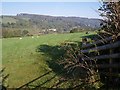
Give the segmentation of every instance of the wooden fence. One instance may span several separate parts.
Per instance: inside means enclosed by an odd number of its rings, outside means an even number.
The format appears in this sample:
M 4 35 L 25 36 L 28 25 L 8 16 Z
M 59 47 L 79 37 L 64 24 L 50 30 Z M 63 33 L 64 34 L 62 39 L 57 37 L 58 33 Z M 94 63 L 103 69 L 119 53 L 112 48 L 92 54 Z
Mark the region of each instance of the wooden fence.
M 106 76 L 108 78 L 106 83 L 116 83 L 116 82 L 113 81 L 118 81 L 117 83 L 120 82 L 120 37 L 117 37 L 115 38 L 111 36 L 112 37 L 110 37 L 96 41 L 92 43 L 86 43 L 88 42 L 84 43 L 86 42 L 83 43 L 81 52 L 82 56 L 82 60 L 87 60 L 85 61 L 92 60 L 96 60 L 97 64 L 96 62 L 97 65 L 91 65 L 91 67 L 93 67 L 97 68 L 102 78 L 104 78 L 103 80 L 104 82 L 106 81 L 105 78 Z

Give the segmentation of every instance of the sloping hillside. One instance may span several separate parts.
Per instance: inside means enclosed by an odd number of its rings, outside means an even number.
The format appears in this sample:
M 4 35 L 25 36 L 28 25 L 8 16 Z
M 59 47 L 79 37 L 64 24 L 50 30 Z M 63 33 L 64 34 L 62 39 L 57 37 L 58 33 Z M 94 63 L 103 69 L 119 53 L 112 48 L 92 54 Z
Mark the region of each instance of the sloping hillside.
M 4 15 L 0 17 L 1 19 L 2 17 L 2 23 L 1 21 L 3 29 L 8 29 L 27 30 L 30 32 L 35 33 L 46 31 L 50 29 L 56 29 L 56 32 L 69 32 L 71 29 L 76 27 L 84 30 L 88 29 L 87 30 L 95 29 L 99 28 L 100 23 L 100 19 L 92 19 L 77 17 L 64 17 L 60 16 L 60 17 L 51 16 L 41 15 L 30 14 L 20 13 L 22 14 L 18 14 L 15 16 L 4 16 Z

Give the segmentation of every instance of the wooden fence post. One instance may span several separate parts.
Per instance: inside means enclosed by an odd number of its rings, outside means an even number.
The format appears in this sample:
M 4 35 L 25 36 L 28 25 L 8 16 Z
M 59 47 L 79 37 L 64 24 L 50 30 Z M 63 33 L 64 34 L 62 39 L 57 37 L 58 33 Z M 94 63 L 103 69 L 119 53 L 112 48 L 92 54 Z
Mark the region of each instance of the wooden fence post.
M 111 83 L 112 79 L 112 67 L 110 67 L 109 70 L 110 75 L 109 80 Z M 110 55 L 114 54 L 113 53 L 113 49 L 111 47 L 110 51 Z M 112 65 L 113 61 L 112 63 L 112 58 L 109 59 L 109 64 Z M 109 42 L 112 43 L 112 42 L 113 41 Z

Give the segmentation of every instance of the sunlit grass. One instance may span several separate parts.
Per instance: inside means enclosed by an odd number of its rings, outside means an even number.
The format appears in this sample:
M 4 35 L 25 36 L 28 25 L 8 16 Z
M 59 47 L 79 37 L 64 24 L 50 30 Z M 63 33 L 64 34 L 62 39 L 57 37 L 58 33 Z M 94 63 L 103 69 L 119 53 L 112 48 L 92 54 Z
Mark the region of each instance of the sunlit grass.
M 2 39 L 2 66 L 6 68 L 5 71 L 5 73 L 11 74 L 10 75 L 8 79 L 8 83 L 9 87 L 18 87 L 30 81 L 47 72 L 51 70 L 51 68 L 47 65 L 46 60 L 48 60 L 50 59 L 49 55 L 47 58 L 42 52 L 36 52 L 36 48 L 40 45 L 48 45 L 50 46 L 61 45 L 59 44 L 67 40 L 74 41 L 81 41 L 81 37 L 86 35 L 84 32 L 83 33 L 79 33 L 65 34 L 54 34 L 42 35 L 38 37 L 36 36 L 33 37 L 35 38 L 29 37 L 23 37 L 22 39 L 16 38 L 12 38 Z M 45 87 L 49 87 L 50 86 L 55 82 L 58 77 L 57 77 L 50 83 L 45 85 Z M 93 32 L 89 34 L 86 34 L 89 35 L 93 34 Z M 46 79 L 42 79 L 43 82 Z M 55 74 L 55 72 L 52 73 Z M 49 75 L 48 77 L 50 77 Z

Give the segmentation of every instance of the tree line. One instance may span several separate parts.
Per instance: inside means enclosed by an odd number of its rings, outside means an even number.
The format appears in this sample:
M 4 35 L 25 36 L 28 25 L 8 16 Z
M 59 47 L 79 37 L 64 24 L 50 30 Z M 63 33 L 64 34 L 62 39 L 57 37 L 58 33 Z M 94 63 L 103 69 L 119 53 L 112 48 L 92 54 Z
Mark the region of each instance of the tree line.
M 11 30 L 6 29 L 2 30 L 2 37 L 5 38 L 18 37 L 25 36 L 29 36 L 29 31 L 27 30 Z

